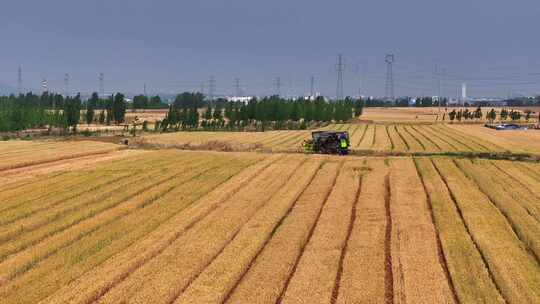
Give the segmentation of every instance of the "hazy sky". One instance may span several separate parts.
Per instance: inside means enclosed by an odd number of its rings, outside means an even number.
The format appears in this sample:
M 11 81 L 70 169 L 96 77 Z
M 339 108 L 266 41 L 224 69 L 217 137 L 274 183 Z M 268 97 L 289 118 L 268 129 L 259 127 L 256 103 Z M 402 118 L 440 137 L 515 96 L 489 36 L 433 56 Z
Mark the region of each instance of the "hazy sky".
M 17 66 L 23 66 L 23 87 L 37 90 L 43 77 L 48 79 L 50 87 L 59 92 L 64 92 L 63 75 L 69 72 L 71 90 L 84 92 L 98 90 L 98 72 L 105 73 L 105 90 L 139 93 L 146 82 L 149 93 L 200 90 L 202 84 L 214 74 L 218 93 L 232 95 L 234 78 L 238 78 L 246 94 L 270 94 L 275 92 L 275 77 L 281 77 L 283 95 L 309 93 L 309 77 L 315 75 L 317 92 L 335 96 L 336 80 L 335 64 L 337 53 L 343 53 L 346 65 L 344 84 L 346 94 L 384 95 L 385 70 L 384 55 L 390 52 L 395 54 L 394 74 L 396 95 L 431 95 L 437 93 L 437 81 L 434 73 L 436 64 L 447 72 L 442 82 L 443 95 L 456 96 L 460 82 L 467 82 L 470 96 L 501 96 L 540 93 L 540 1 L 536 0 L 367 0 L 345 1 L 283 0 L 260 1 L 254 0 L 31 0 L 3 0 L 0 6 L 0 87 L 17 87 Z

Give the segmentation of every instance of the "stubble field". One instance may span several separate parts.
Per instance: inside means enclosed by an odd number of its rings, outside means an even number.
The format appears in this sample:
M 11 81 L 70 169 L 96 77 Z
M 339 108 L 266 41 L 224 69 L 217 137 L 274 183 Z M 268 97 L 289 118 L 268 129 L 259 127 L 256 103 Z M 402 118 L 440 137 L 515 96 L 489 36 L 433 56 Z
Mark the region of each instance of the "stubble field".
M 0 297 L 2 303 L 480 303 L 539 303 L 540 297 L 540 164 L 531 162 L 435 157 L 339 157 L 296 154 L 227 153 L 194 151 L 161 150 L 139 152 L 85 166 L 2 183 L 0 190 Z
M 503 132 L 505 131 L 484 131 L 485 127 L 473 125 L 460 126 L 445 124 L 406 124 L 384 123 L 361 123 L 357 124 L 331 124 L 319 130 L 330 130 L 349 131 L 352 152 L 385 155 L 405 155 L 463 153 L 467 154 L 490 153 L 528 153 L 540 155 L 540 146 L 538 142 L 540 131 L 536 130 Z M 179 132 L 144 136 L 142 140 L 144 145 L 157 147 L 189 149 L 208 149 L 236 151 L 289 152 L 302 152 L 302 141 L 311 138 L 311 131 L 300 131 L 236 132 Z

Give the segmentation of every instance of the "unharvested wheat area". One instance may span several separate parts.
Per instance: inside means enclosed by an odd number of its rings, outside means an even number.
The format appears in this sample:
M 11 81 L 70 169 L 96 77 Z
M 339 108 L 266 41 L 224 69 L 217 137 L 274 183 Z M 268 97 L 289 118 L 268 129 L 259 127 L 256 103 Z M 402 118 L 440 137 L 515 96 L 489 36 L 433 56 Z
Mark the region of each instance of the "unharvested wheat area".
M 388 123 L 359 123 L 326 126 L 327 130 L 347 130 L 351 137 L 351 149 L 360 153 L 346 157 L 298 154 L 301 142 L 310 136 L 310 131 L 230 132 L 182 132 L 143 136 L 141 146 L 128 149 L 121 145 L 94 141 L 10 141 L 0 142 L 0 303 L 540 303 L 540 164 L 535 161 L 519 161 L 481 157 L 486 153 L 528 153 L 536 157 L 540 152 L 534 136 L 518 145 L 510 135 L 489 134 L 478 126 L 465 126 Z M 221 151 L 209 151 L 216 142 L 223 143 Z

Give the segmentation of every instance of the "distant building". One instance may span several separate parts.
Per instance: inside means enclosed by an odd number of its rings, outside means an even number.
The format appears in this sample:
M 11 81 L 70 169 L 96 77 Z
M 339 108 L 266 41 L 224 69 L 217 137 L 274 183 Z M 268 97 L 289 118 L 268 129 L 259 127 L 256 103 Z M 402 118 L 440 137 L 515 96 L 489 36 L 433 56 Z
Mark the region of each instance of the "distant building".
M 248 103 L 252 98 L 253 100 L 253 96 L 229 96 L 225 98 L 228 101 L 239 102 Z

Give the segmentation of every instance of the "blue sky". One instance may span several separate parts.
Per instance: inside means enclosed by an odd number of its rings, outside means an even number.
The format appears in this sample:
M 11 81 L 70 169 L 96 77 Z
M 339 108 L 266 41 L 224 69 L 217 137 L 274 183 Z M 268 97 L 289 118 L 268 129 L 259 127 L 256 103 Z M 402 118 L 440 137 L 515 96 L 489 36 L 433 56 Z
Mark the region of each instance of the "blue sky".
M 246 0 L 150 1 L 128 0 L 53 0 L 47 1 L 7 0 L 0 3 L 0 35 L 2 42 L 0 53 L 0 86 L 17 87 L 17 66 L 23 66 L 23 87 L 37 90 L 42 79 L 46 77 L 51 88 L 63 93 L 63 74 L 70 73 L 70 91 L 90 92 L 98 89 L 98 73 L 105 73 L 105 90 L 139 93 L 146 82 L 149 93 L 200 90 L 214 74 L 218 93 L 227 94 L 234 92 L 233 80 L 238 77 L 246 94 L 270 94 L 275 92 L 275 77 L 281 77 L 283 94 L 297 95 L 309 92 L 309 77 L 316 76 L 316 90 L 326 95 L 335 95 L 336 81 L 335 63 L 337 54 L 342 52 L 346 65 L 344 84 L 346 94 L 384 95 L 385 73 L 384 54 L 393 52 L 397 58 L 394 67 L 396 95 L 433 95 L 437 93 L 435 66 L 446 71 L 442 81 L 443 95 L 456 96 L 460 82 L 468 82 L 468 92 L 474 96 L 502 96 L 540 93 L 540 42 L 537 31 L 540 18 L 540 2 L 531 0 L 504 1 L 500 0 L 319 1 L 297 0 L 250 1 Z

